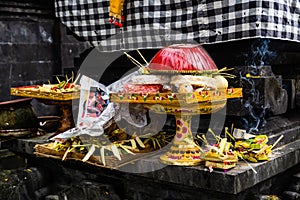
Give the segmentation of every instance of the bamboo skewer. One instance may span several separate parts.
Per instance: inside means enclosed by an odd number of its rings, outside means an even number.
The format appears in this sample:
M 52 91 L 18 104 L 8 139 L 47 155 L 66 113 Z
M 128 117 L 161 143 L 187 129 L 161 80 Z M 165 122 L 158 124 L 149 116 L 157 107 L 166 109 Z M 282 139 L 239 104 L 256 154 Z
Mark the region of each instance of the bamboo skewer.
M 81 74 L 79 73 L 75 79 L 73 83 L 75 86 L 76 84 L 76 83 L 78 80 Z
M 140 63 L 126 52 L 123 53 L 132 61 L 135 61 L 133 63 L 140 67 L 142 67 L 144 66 Z
M 142 67 L 132 59 L 129 57 L 127 58 L 135 65 L 139 67 Z
M 243 161 L 247 162 L 246 163 L 251 169 L 256 175 L 257 173 L 257 171 L 252 167 L 250 163 L 249 163 L 244 159 L 242 157 Z
M 145 58 L 143 56 L 139 50 L 137 48 L 137 51 L 146 64 L 149 65 L 149 64 Z
M 273 149 L 279 142 L 284 136 L 285 135 L 281 135 L 275 142 L 272 146 L 271 149 Z

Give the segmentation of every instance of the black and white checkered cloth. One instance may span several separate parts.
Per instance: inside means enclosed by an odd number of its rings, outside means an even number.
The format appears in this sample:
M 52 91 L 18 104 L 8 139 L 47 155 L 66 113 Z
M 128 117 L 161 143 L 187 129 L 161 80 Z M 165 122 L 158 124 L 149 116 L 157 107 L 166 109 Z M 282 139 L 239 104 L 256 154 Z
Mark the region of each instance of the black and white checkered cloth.
M 235 40 L 239 39 L 260 37 L 263 38 L 273 38 L 300 42 L 300 0 L 263 0 L 256 1 L 254 0 L 172 0 L 126 0 L 124 8 L 125 21 L 123 28 L 119 28 L 109 23 L 109 0 L 55 0 L 56 16 L 60 18 L 62 22 L 80 37 L 91 42 L 93 45 L 98 46 L 101 50 L 108 51 L 124 49 L 151 48 L 159 48 L 167 45 L 181 42 L 212 43 Z

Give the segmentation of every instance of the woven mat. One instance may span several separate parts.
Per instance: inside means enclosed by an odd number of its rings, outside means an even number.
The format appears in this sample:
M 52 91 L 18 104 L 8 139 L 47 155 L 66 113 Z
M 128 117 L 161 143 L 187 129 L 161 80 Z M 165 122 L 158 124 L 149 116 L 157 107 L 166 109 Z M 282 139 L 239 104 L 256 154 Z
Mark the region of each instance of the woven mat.
M 96 156 L 92 155 L 86 162 L 87 163 L 96 166 L 108 168 L 117 169 L 123 167 L 127 165 L 131 165 L 137 161 L 138 161 L 142 159 L 154 156 L 159 153 L 154 151 L 154 152 L 143 153 L 129 154 L 125 154 L 121 155 L 121 160 L 118 160 L 116 157 L 112 156 L 105 156 L 105 160 L 106 164 L 104 167 L 103 162 L 102 163 L 100 156 Z M 39 157 L 43 157 L 62 160 L 65 153 L 64 151 L 57 151 L 48 147 L 49 143 L 45 144 L 39 144 L 35 145 L 35 155 Z M 73 160 L 82 161 L 85 155 L 80 153 L 71 152 L 66 155 L 65 161 L 66 160 Z

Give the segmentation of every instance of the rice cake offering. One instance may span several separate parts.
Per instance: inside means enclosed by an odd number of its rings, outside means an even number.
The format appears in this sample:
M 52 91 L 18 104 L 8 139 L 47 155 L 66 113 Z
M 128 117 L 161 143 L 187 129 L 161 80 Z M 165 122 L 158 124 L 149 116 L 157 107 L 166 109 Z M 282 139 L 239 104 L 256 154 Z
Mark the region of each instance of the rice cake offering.
M 169 84 L 170 80 L 170 76 L 166 75 L 139 75 L 137 76 L 133 76 L 130 82 L 134 83 L 135 84 Z
M 151 93 L 159 93 L 161 91 L 162 85 L 158 84 L 125 84 L 124 87 L 124 92 L 127 93 L 144 93 L 142 94 Z

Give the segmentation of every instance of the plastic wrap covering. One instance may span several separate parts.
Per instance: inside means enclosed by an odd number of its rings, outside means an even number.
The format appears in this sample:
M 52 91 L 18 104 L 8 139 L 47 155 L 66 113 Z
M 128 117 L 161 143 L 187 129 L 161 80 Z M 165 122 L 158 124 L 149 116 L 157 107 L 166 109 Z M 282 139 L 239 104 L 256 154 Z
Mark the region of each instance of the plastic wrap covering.
M 124 89 L 124 85 L 132 80 L 133 77 L 141 74 L 140 70 L 136 71 L 127 75 L 124 77 L 123 77 L 119 80 L 113 83 L 107 87 L 110 92 L 122 92 Z
M 78 115 L 76 127 L 68 130 L 52 138 L 53 139 L 65 139 L 85 134 L 92 136 L 99 136 L 104 133 L 104 129 L 110 125 L 114 121 L 120 121 L 123 117 L 128 123 L 138 127 L 142 127 L 147 124 L 146 109 L 139 105 L 134 106 L 129 106 L 129 104 L 121 104 L 121 105 L 109 102 L 109 92 L 119 92 L 123 91 L 123 85 L 131 81 L 132 77 L 140 74 L 140 71 L 135 71 L 112 84 L 107 87 L 96 81 L 86 76 L 82 76 L 80 80 L 81 87 L 80 96 Z
M 168 47 L 162 48 L 154 57 L 151 61 L 149 65 L 149 70 L 155 70 L 159 72 L 163 72 L 162 71 L 170 73 L 170 72 L 183 73 L 189 73 L 193 72 L 202 73 L 214 71 L 218 70 L 214 62 L 204 49 L 201 46 L 192 44 L 186 45 L 188 44 L 180 44 L 176 45 L 172 45 Z

